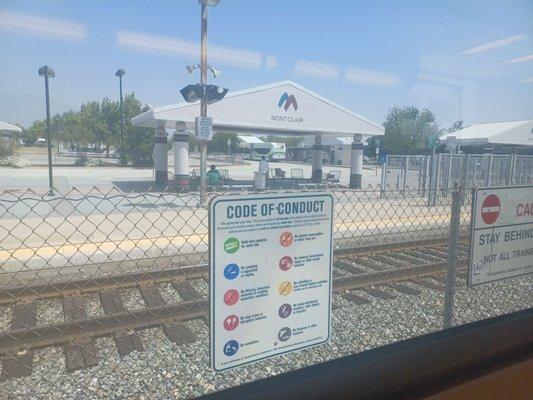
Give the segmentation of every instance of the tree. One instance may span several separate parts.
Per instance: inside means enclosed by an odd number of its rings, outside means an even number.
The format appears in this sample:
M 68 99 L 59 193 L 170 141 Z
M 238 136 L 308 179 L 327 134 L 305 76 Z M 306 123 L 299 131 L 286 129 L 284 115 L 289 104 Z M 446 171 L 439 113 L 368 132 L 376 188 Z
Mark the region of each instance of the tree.
M 453 132 L 460 130 L 464 128 L 463 121 L 461 120 L 457 120 L 459 121 L 455 121 L 450 128 L 446 131 L 450 133 Z
M 45 137 L 46 133 L 46 126 L 44 120 L 35 120 L 31 126 L 23 131 L 22 137 L 24 141 L 26 146 L 32 146 L 36 144 L 37 138 L 41 137 Z
M 5 140 L 1 138 L 0 139 L 0 161 L 9 157 L 13 155 L 15 148 L 15 144 L 14 140 L 10 139 L 11 140 Z
M 111 146 L 117 146 L 121 144 L 122 139 L 120 136 L 120 111 L 119 102 L 110 101 L 108 98 L 103 98 L 100 109 L 101 115 L 101 122 L 104 127 L 104 132 L 102 138 L 105 147 L 106 155 L 109 156 L 109 150 Z
M 395 107 L 389 111 L 384 123 L 385 131 L 385 135 L 383 141 L 383 148 L 387 154 L 420 154 L 426 152 L 428 138 L 432 135 L 438 133 L 439 129 L 432 112 L 427 109 L 419 110 L 415 107 Z
M 150 109 L 146 106 L 143 107 L 141 102 L 135 98 L 135 94 L 132 93 L 125 96 L 123 101 L 124 117 L 124 136 L 117 141 L 120 154 L 121 163 L 124 164 L 130 163 L 134 166 L 143 167 L 148 167 L 153 166 L 153 156 L 155 136 L 152 130 L 148 128 L 133 127 L 130 119 L 137 115 Z M 118 124 L 120 124 L 120 113 L 118 113 Z
M 227 143 L 229 138 L 231 140 L 231 144 L 230 149 L 232 153 L 235 153 L 237 148 L 237 135 L 234 133 L 229 133 L 224 132 L 220 133 L 214 134 L 212 140 L 208 142 L 207 151 L 211 153 L 228 153 L 228 145 Z

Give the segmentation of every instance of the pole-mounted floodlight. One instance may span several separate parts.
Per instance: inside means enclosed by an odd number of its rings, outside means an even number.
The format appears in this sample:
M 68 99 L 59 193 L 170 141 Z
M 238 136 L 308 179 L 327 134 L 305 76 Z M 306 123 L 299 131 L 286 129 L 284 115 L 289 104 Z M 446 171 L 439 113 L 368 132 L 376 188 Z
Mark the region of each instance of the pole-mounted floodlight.
M 45 95 L 47 124 L 47 137 L 48 159 L 49 185 L 49 194 L 54 195 L 53 186 L 52 158 L 51 128 L 50 117 L 49 83 L 47 79 L 55 77 L 55 71 L 50 67 L 45 65 L 39 68 L 38 72 L 39 76 L 45 77 Z
M 207 104 L 212 104 L 219 101 L 223 99 L 227 93 L 229 89 L 214 85 L 190 84 L 180 90 L 180 92 L 186 102 L 191 103 L 204 99 Z
M 55 77 L 55 73 L 53 69 L 50 67 L 45 65 L 44 67 L 39 68 L 38 72 L 39 76 L 52 78 Z

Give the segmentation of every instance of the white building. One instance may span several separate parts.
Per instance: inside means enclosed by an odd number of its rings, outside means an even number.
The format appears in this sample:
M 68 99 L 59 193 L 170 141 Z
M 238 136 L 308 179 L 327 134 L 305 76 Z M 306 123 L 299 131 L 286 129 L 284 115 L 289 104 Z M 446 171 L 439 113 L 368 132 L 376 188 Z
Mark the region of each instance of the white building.
M 353 137 L 327 137 L 322 140 L 323 150 L 323 159 L 332 165 L 350 165 L 351 161 L 351 146 L 353 142 Z M 308 137 L 299 144 L 306 149 L 312 148 L 314 139 L 313 137 Z
M 5 140 L 10 140 L 16 132 L 17 133 L 21 133 L 22 129 L 16 125 L 1 121 L 0 122 L 0 138 L 2 138 Z
M 208 106 L 208 115 L 213 118 L 213 127 L 215 132 L 247 133 L 258 135 L 278 135 L 313 136 L 313 168 L 312 179 L 319 181 L 322 176 L 322 139 L 333 137 L 346 137 L 355 138 L 350 147 L 351 186 L 360 188 L 362 176 L 362 159 L 363 141 L 373 136 L 385 134 L 382 126 L 330 101 L 291 81 L 285 81 L 267 85 L 230 93 L 221 101 Z M 193 129 L 195 119 L 199 114 L 199 102 L 178 104 L 154 108 L 133 118 L 132 122 L 134 126 L 150 127 L 156 129 L 155 157 L 156 183 L 164 183 L 168 180 L 167 163 L 165 155 L 166 145 L 165 127 L 181 129 L 181 134 L 174 135 L 175 146 L 179 144 L 177 152 L 181 155 L 176 156 L 174 176 L 185 184 L 188 174 L 188 161 L 178 162 L 188 153 L 184 149 L 186 142 L 186 130 Z
M 450 146 L 457 145 L 463 147 L 476 147 L 486 150 L 504 146 L 517 146 L 533 148 L 533 120 L 523 120 L 519 121 L 512 121 L 475 124 L 461 130 L 446 134 L 439 138 L 441 142 Z

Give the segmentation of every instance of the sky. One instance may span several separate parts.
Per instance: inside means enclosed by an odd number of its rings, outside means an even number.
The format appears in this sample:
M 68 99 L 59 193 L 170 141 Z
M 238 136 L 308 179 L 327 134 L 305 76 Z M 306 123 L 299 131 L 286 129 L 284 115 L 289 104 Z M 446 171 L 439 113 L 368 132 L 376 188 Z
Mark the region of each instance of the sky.
M 441 127 L 446 128 L 459 119 L 467 124 L 533 118 L 533 0 L 456 1 L 434 0 L 415 1 L 299 0 L 222 0 L 217 7 L 209 7 L 209 63 L 222 73 L 209 81 L 235 91 L 284 80 L 291 80 L 371 120 L 382 123 L 389 109 L 395 106 L 415 106 L 433 111 Z M 57 75 L 50 83 L 52 114 L 78 108 L 84 101 L 118 98 L 118 79 L 114 74 L 119 67 L 125 70 L 124 91 L 133 92 L 142 102 L 151 106 L 164 106 L 182 101 L 179 90 L 186 85 L 199 80 L 198 72 L 188 75 L 185 65 L 199 63 L 200 7 L 196 0 L 91 0 L 0 0 L 0 120 L 27 126 L 35 119 L 44 117 L 44 83 L 37 73 L 39 66 L 50 65 Z

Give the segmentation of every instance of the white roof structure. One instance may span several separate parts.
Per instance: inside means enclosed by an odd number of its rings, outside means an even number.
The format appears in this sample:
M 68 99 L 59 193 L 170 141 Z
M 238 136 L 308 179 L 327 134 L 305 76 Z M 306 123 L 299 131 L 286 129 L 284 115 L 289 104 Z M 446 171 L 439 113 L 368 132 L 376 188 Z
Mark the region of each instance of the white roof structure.
M 343 137 L 361 134 L 364 140 L 372 136 L 385 134 L 382 126 L 358 115 L 322 97 L 291 81 L 283 81 L 267 85 L 230 93 L 221 101 L 208 106 L 208 115 L 213 118 L 214 132 L 238 132 L 259 134 L 290 135 L 304 136 L 318 134 Z M 156 107 L 131 119 L 134 126 L 149 127 L 165 126 L 173 128 L 179 120 L 191 127 L 199 113 L 199 103 L 184 103 L 162 107 Z
M 321 144 L 327 146 L 333 146 L 350 145 L 353 141 L 353 137 L 327 137 L 322 140 Z M 314 142 L 314 136 L 307 136 L 300 144 L 300 146 L 305 147 L 309 147 L 313 146 Z
M 259 144 L 264 143 L 260 138 L 252 136 L 238 135 L 237 138 L 246 144 Z
M 441 142 L 445 141 L 450 143 L 454 142 L 459 145 L 463 145 L 472 146 L 494 144 L 524 146 L 533 146 L 533 120 L 523 120 L 521 121 L 513 121 L 475 124 L 461 130 L 446 134 L 439 138 Z
M 0 131 L 15 132 L 22 132 L 22 129 L 16 125 L 1 121 L 0 122 Z

